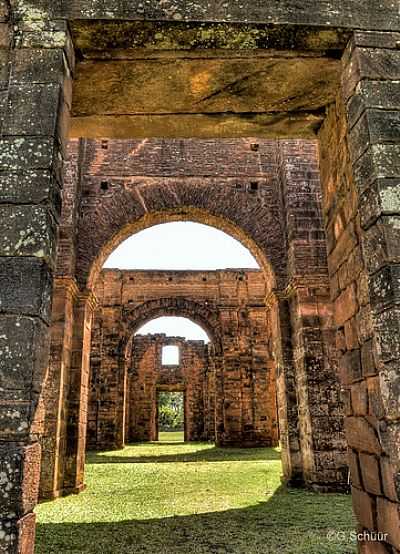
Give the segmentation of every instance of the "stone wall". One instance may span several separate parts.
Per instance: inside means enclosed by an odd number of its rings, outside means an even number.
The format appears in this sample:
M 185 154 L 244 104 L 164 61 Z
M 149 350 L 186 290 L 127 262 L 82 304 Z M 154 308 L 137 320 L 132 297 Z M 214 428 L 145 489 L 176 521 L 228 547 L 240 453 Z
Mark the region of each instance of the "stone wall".
M 398 259 L 399 163 L 399 132 L 395 130 L 399 117 L 397 96 L 400 54 L 394 50 L 400 35 L 367 33 L 356 33 L 344 57 L 343 92 L 331 108 L 320 134 L 321 154 L 321 170 L 327 238 L 331 297 L 334 302 L 337 348 L 340 358 L 339 370 L 346 415 L 346 431 L 354 510 L 359 523 L 359 530 L 386 533 L 380 545 L 361 541 L 362 552 L 398 552 L 400 548 L 399 487 L 399 391 L 394 360 L 398 355 L 398 336 L 396 263 Z
M 91 287 L 77 301 L 87 307 L 87 319 L 94 304 L 88 293 L 91 289 L 103 304 L 109 305 L 109 314 L 102 308 L 103 315 L 115 329 L 126 318 L 141 320 L 150 312 L 183 311 L 199 320 L 216 337 L 215 373 L 209 375 L 210 384 L 218 393 L 208 398 L 210 410 L 217 414 L 219 425 L 209 417 L 207 424 L 209 437 L 216 432 L 218 441 L 227 443 L 247 429 L 240 444 L 251 444 L 255 440 L 254 419 L 259 429 L 265 428 L 264 415 L 254 411 L 254 402 L 262 406 L 262 396 L 252 399 L 251 377 L 240 369 L 249 363 L 244 356 L 238 364 L 237 348 L 242 328 L 255 326 L 260 336 L 265 333 L 267 317 L 273 330 L 268 355 L 279 368 L 281 424 L 285 473 L 290 482 L 327 489 L 344 487 L 346 480 L 345 447 L 334 350 L 332 310 L 327 292 L 328 276 L 316 143 L 312 141 L 272 141 L 249 138 L 240 140 L 171 140 L 149 139 L 139 141 L 91 140 L 71 141 L 65 193 L 65 206 L 61 237 L 59 275 L 66 287 L 77 281 L 80 287 Z M 123 298 L 111 288 L 111 279 L 105 294 L 99 283 L 96 290 L 91 288 L 99 273 L 99 266 L 115 246 L 130 234 L 154 224 L 175 220 L 193 220 L 212 225 L 229 233 L 249 247 L 260 263 L 264 280 L 247 275 L 246 279 L 223 279 L 223 286 L 211 278 L 204 298 L 205 282 L 171 278 L 166 289 L 161 281 L 165 276 L 154 271 L 152 281 L 138 275 Z M 41 484 L 57 491 L 61 483 L 65 492 L 78 488 L 82 482 L 83 459 L 76 463 L 84 445 L 84 425 L 89 373 L 86 348 L 73 354 L 81 370 L 67 383 L 67 392 L 58 391 L 56 380 L 54 390 L 65 410 L 70 412 L 68 438 L 63 444 L 64 423 L 58 423 L 59 433 L 55 437 L 50 430 L 48 443 L 56 446 L 47 451 L 49 469 Z M 102 328 L 96 323 L 92 333 L 92 372 L 99 372 L 99 363 L 108 365 L 107 389 L 109 395 L 99 399 L 100 420 L 104 419 L 102 433 L 109 437 L 103 442 L 119 448 L 123 443 L 124 385 L 126 361 L 122 360 L 118 333 L 110 333 L 109 346 L 100 356 L 99 348 L 103 340 Z M 65 454 L 57 454 L 57 444 L 72 453 L 70 474 L 75 483 L 62 477 L 50 479 L 48 474 L 56 470 L 54 459 L 65 460 Z M 214 302 L 229 303 L 235 296 L 235 317 L 228 311 L 218 315 Z M 247 306 L 249 289 L 257 300 L 258 312 L 247 313 L 241 306 Z M 247 382 L 248 400 L 241 402 L 236 380 Z M 78 342 L 90 320 L 74 326 Z M 268 316 L 260 315 L 265 309 L 265 297 L 278 298 L 270 303 Z M 169 298 L 169 293 L 187 298 L 180 306 Z M 61 351 L 56 349 L 54 357 L 56 364 L 61 362 Z M 49 419 L 59 417 L 50 403 Z M 223 379 L 214 377 L 224 364 Z M 122 311 L 110 309 L 112 305 L 126 305 Z M 230 400 L 215 404 L 215 396 Z M 267 378 L 258 389 L 269 388 Z M 224 351 L 221 340 L 221 325 L 224 329 Z M 197 304 L 187 304 L 195 294 Z M 322 402 L 326 403 L 325 412 L 318 409 Z M 160 300 L 160 293 L 167 295 L 164 304 Z M 67 277 L 74 266 L 76 275 Z M 243 344 L 249 344 L 246 332 Z M 262 357 L 259 372 L 264 371 Z
M 159 358 L 162 339 L 131 339 L 143 323 L 158 316 L 177 315 L 187 317 L 200 324 L 210 335 L 213 378 L 205 370 L 207 365 L 203 346 L 185 342 L 182 354 L 182 374 L 181 385 L 185 387 L 188 425 L 187 433 L 188 439 L 209 438 L 208 429 L 219 444 L 247 445 L 276 444 L 278 440 L 274 364 L 272 354 L 265 341 L 265 331 L 267 324 L 265 305 L 265 281 L 261 271 L 253 270 L 188 271 L 128 271 L 106 269 L 101 273 L 96 289 L 96 295 L 100 304 L 94 320 L 91 355 L 92 389 L 89 416 L 90 445 L 95 448 L 120 448 L 124 442 L 124 419 L 128 408 L 132 422 L 141 412 L 128 406 L 127 379 L 132 392 L 138 394 L 145 379 L 146 390 L 141 399 L 147 407 L 147 427 L 140 437 L 155 437 L 155 400 L 157 385 L 168 385 L 168 382 L 157 382 L 155 376 L 160 373 Z M 193 387 L 197 388 L 196 396 L 202 395 L 202 408 L 192 406 Z M 213 424 L 209 410 L 220 408 Z M 213 387 L 214 379 L 220 384 Z
M 208 417 L 213 417 L 208 412 L 208 383 L 207 374 L 210 368 L 208 363 L 209 353 L 208 345 L 201 341 L 186 340 L 180 337 L 168 337 L 164 335 L 136 335 L 133 340 L 130 365 L 128 372 L 126 412 L 126 438 L 127 442 L 158 440 L 157 399 L 157 392 L 162 391 L 172 392 L 179 391 L 184 394 L 184 435 L 185 441 L 200 441 L 209 440 L 206 422 Z M 162 348 L 169 345 L 173 345 L 179 347 L 179 363 L 175 365 L 162 365 Z

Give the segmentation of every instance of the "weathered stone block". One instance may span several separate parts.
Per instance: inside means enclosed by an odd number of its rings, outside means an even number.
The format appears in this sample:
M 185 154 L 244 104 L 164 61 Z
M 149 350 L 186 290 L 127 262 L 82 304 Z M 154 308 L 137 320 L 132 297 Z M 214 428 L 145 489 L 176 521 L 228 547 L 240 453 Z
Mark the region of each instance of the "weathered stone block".
M 353 38 L 354 45 L 358 46 L 376 48 L 387 48 L 397 50 L 400 39 L 400 32 L 379 32 L 371 30 L 366 31 L 362 31 L 356 30 L 353 34 L 352 40 Z
M 394 216 L 383 216 L 371 227 L 366 232 L 363 247 L 364 255 L 366 259 L 368 269 L 371 273 L 374 272 L 389 262 L 396 263 L 400 263 L 400 216 L 392 215 Z
M 13 85 L 9 86 L 8 108 L 3 126 L 3 132 L 5 135 L 30 136 L 56 136 L 60 99 L 61 88 L 59 84 L 55 83 L 45 84 L 30 84 L 23 84 Z
M 362 344 L 361 349 L 361 358 L 362 372 L 364 376 L 376 375 L 376 366 L 374 350 L 373 341 L 369 340 Z
M 350 56 L 351 63 L 346 63 L 344 71 L 342 75 L 342 89 L 346 99 L 349 99 L 352 95 L 359 82 L 364 79 L 379 80 L 396 80 L 400 78 L 400 53 L 396 50 L 380 48 L 373 48 L 357 47 L 352 50 Z
M 310 24 L 314 25 L 348 27 L 388 30 L 388 26 L 396 32 L 398 25 L 398 15 L 395 5 L 390 4 L 361 6 L 353 4 L 343 4 L 336 0 L 328 4 L 323 4 L 310 0 L 300 9 L 296 9 L 289 0 L 279 1 L 275 0 L 266 7 L 262 1 L 251 2 L 215 4 L 211 3 L 203 3 L 189 4 L 183 0 L 168 0 L 164 5 L 152 0 L 143 5 L 127 3 L 123 0 L 119 0 L 112 8 L 103 4 L 102 0 L 91 0 L 90 5 L 87 0 L 76 3 L 67 2 L 63 0 L 61 13 L 63 17 L 67 17 L 75 19 L 127 19 L 131 20 L 140 19 L 157 19 L 163 21 L 250 21 L 279 24 L 302 25 Z
M 358 522 L 365 528 L 371 530 L 375 530 L 376 528 L 375 515 L 374 517 L 375 507 L 375 502 L 374 498 L 365 492 L 360 490 L 354 486 L 352 488 L 352 494 L 353 508 L 355 513 L 357 517 Z
M 15 84 L 22 83 L 40 84 L 47 83 L 62 83 L 64 79 L 64 72 L 65 68 L 64 61 L 64 57 L 62 49 L 41 48 L 35 49 L 27 49 L 15 49 L 13 53 L 10 82 Z
M 0 316 L 0 387 L 3 395 L 9 390 L 8 394 L 18 394 L 17 398 L 29 400 L 32 391 L 40 392 L 42 386 L 49 348 L 47 337 L 48 330 L 44 323 L 38 319 L 14 316 Z
M 362 484 L 360 478 L 359 460 L 357 452 L 350 449 L 348 451 L 348 462 L 350 471 L 351 481 L 352 485 L 358 488 L 362 488 Z
M 356 314 L 358 307 L 357 297 L 356 290 L 354 283 L 353 283 L 345 289 L 339 296 L 336 300 L 334 304 L 335 320 L 337 326 L 341 326 Z
M 367 379 L 368 397 L 368 411 L 369 415 L 375 418 L 380 419 L 385 417 L 386 413 L 379 376 L 374 376 Z
M 360 453 L 360 458 L 359 456 L 361 472 L 364 486 L 367 492 L 377 495 L 381 495 L 382 493 L 379 464 L 377 458 L 368 454 Z
M 0 205 L 0 255 L 8 257 L 21 256 L 30 256 L 44 259 L 52 266 L 55 261 L 56 224 L 48 208 L 40 206 L 3 206 Z
M 380 532 L 387 533 L 388 535 L 387 541 L 396 548 L 400 550 L 400 519 L 399 504 L 390 501 L 384 498 L 377 498 L 377 516 L 378 528 Z
M 340 371 L 342 378 L 342 383 L 350 383 L 360 378 L 362 374 L 361 370 L 360 349 L 355 350 L 346 352 L 341 358 L 340 363 Z
M 363 112 L 368 108 L 374 108 L 378 110 L 396 110 L 400 108 L 400 83 L 397 81 L 386 81 L 380 80 L 374 81 L 368 80 L 364 80 L 357 84 L 354 95 L 350 99 L 347 106 L 347 113 L 351 129 Z
M 344 230 L 344 232 L 339 236 L 335 247 L 331 253 L 328 258 L 328 263 L 331 275 L 335 273 L 343 262 L 347 259 L 355 247 L 357 246 L 358 242 L 357 236 L 353 225 L 349 224 Z
M 351 386 L 351 397 L 353 412 L 353 414 L 357 416 L 361 415 L 368 416 L 368 397 L 367 386 L 365 381 L 361 381 L 356 383 Z
M 377 179 L 373 184 L 364 191 L 360 198 L 360 205 L 359 207 L 361 224 L 364 229 L 370 226 L 380 217 L 384 215 L 400 214 L 400 179 Z
M 61 190 L 60 185 L 50 171 L 42 170 L 34 170 L 21 173 L 0 173 L 0 204 L 38 204 L 47 205 L 58 220 L 61 212 Z
M 40 469 L 40 447 L 39 442 L 25 447 L 14 444 L 2 446 L 2 453 L 0 465 L 1 469 L 0 492 L 0 512 L 2 517 L 11 517 L 16 515 L 20 517 L 30 512 L 34 508 L 37 503 L 38 495 L 38 481 Z
M 386 497 L 394 502 L 399 502 L 399 496 L 396 490 L 395 484 L 396 480 L 396 470 L 388 457 L 381 457 L 380 462 L 384 494 Z
M 49 323 L 50 319 L 51 289 L 51 275 L 47 266 L 42 260 L 22 257 L 20 258 L 5 258 L 1 260 L 0 267 L 0 311 L 20 315 L 40 316 Z
M 397 142 L 399 139 L 400 117 L 400 111 L 379 110 L 367 109 L 354 126 L 350 134 L 349 141 L 350 151 L 351 151 L 353 163 L 357 161 L 366 149 L 372 145 L 376 145 L 383 143 Z
M 373 322 L 371 309 L 369 305 L 360 308 L 359 312 L 357 313 L 356 317 L 358 328 L 358 335 L 360 343 L 362 344 L 373 336 L 374 332 Z
M 20 393 L 12 395 L 11 401 L 10 399 L 4 400 L 0 399 L 0 436 L 2 441 L 22 441 L 27 440 L 29 433 L 32 420 L 31 405 L 33 399 L 31 397 L 27 400 L 19 400 Z
M 400 373 L 398 361 L 396 361 L 386 363 L 381 367 L 379 376 L 380 380 L 380 389 L 381 395 L 380 400 L 384 407 L 383 411 L 388 418 L 395 420 L 400 416 Z
M 348 417 L 345 421 L 346 436 L 349 446 L 356 450 L 378 455 L 383 451 L 378 437 L 374 428 L 367 420 L 362 417 Z
M 351 318 L 345 322 L 344 328 L 345 340 L 345 345 L 347 350 L 353 350 L 358 348 L 359 346 L 357 328 L 356 322 L 355 318 Z
M 377 331 L 377 339 L 379 347 L 379 354 L 382 361 L 397 360 L 400 356 L 400 308 L 393 308 L 375 315 L 375 320 Z
M 0 163 L 3 171 L 9 171 L 13 173 L 18 173 L 21 171 L 32 169 L 48 169 L 52 167 L 58 175 L 62 160 L 58 152 L 53 138 L 44 138 L 14 137 L 12 138 L 0 138 Z
M 400 145 L 396 144 L 375 144 L 370 147 L 357 161 L 354 166 L 354 179 L 358 189 L 359 193 L 363 193 L 376 179 L 398 179 L 400 175 Z
M 379 271 L 373 274 L 370 279 L 370 287 L 371 305 L 375 311 L 378 311 L 392 307 L 395 305 L 400 304 L 400 264 L 396 265 L 391 265 L 383 268 Z

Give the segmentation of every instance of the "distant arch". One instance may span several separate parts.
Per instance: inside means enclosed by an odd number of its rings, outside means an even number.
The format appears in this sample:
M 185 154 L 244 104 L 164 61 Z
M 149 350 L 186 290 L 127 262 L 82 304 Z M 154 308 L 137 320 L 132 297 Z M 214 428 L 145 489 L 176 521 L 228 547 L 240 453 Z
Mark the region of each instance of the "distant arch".
M 135 333 L 141 326 L 155 318 L 162 316 L 178 316 L 185 317 L 201 326 L 207 334 L 215 350 L 215 354 L 222 354 L 222 333 L 219 318 L 218 310 L 213 306 L 209 304 L 203 304 L 183 298 L 178 298 L 170 297 L 150 300 L 132 308 L 125 308 L 123 312 L 122 321 L 122 325 L 124 332 L 124 337 L 121 346 L 122 352 L 125 352 L 128 344 Z

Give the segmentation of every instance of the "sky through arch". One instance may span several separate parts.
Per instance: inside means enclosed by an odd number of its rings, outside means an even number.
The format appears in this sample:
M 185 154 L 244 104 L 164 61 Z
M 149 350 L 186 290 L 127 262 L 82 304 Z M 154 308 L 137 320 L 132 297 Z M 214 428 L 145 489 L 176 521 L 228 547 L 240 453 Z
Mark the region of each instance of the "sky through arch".
M 168 336 L 177 336 L 185 338 L 187 340 L 202 340 L 207 343 L 209 342 L 209 337 L 202 327 L 185 317 L 169 316 L 163 316 L 153 319 L 145 324 L 136 331 L 135 335 L 158 334 L 165 334 Z
M 222 231 L 207 225 L 191 222 L 172 222 L 154 226 L 139 232 L 122 242 L 112 253 L 106 261 L 103 267 L 108 268 L 131 269 L 208 270 L 235 268 L 259 268 L 258 263 L 248 249 L 238 241 Z

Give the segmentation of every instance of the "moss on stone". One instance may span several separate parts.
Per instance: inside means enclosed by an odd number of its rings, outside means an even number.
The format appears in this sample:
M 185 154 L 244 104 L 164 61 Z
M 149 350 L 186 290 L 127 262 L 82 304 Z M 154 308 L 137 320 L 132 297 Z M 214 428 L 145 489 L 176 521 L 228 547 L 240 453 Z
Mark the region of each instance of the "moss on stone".
M 251 50 L 256 49 L 276 49 L 280 50 L 291 49 L 310 51 L 343 50 L 349 38 L 348 32 L 343 30 L 306 27 L 259 25 L 218 23 L 153 22 L 131 21 L 74 21 L 72 27 L 76 44 L 82 51 L 89 50 L 130 49 L 183 50 L 206 49 L 210 48 L 221 49 Z

